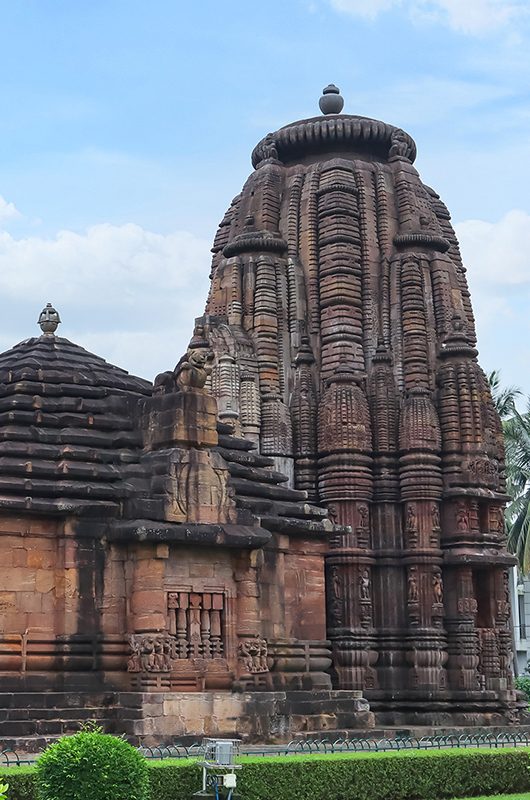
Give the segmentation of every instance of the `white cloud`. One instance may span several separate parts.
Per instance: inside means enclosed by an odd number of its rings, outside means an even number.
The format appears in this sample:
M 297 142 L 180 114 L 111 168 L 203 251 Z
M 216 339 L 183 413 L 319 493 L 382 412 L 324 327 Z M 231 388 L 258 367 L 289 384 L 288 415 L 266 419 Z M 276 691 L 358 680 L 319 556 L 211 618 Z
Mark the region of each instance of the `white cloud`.
M 464 259 L 470 271 L 481 283 L 485 282 L 503 284 L 520 284 L 530 282 L 530 214 L 522 210 L 515 209 L 510 211 L 495 223 L 478 220 L 469 220 L 455 225 L 460 242 Z
M 473 308 L 478 330 L 480 335 L 484 335 L 487 330 L 493 333 L 498 332 L 499 325 L 508 326 L 517 324 L 517 316 L 514 310 L 510 304 L 509 299 L 491 291 L 485 291 L 480 286 L 476 280 L 471 280 L 472 298 Z
M 156 372 L 173 367 L 184 350 L 193 330 L 193 320 L 203 312 L 207 292 L 210 256 L 208 242 L 182 230 L 165 235 L 146 230 L 136 224 L 114 225 L 100 223 L 80 234 L 66 229 L 49 239 L 35 236 L 16 238 L 5 231 L 0 231 L 0 293 L 3 298 L 4 331 L 11 331 L 13 338 L 2 335 L 2 344 L 6 349 L 20 339 L 39 334 L 34 323 L 45 302 L 51 302 L 58 308 L 63 321 L 60 334 L 137 374 L 152 378 Z
M 480 35 L 496 31 L 528 15 L 528 7 L 526 2 L 503 0 L 329 0 L 335 10 L 369 19 L 373 19 L 383 12 L 402 6 L 414 21 L 433 22 L 447 25 L 457 32 L 473 35 Z
M 481 220 L 468 220 L 455 225 L 467 271 L 476 321 L 481 364 L 487 371 L 501 368 L 503 384 L 520 386 L 525 394 L 530 394 L 530 384 L 527 377 L 529 364 L 527 343 L 530 332 L 528 320 L 528 305 L 530 298 L 530 272 L 528 254 L 530 250 L 530 214 L 518 209 L 509 212 L 496 222 L 492 223 Z
M 8 221 L 17 218 L 22 216 L 15 205 L 11 202 L 6 201 L 4 197 L 0 195 L 0 223 L 4 223 Z
M 98 224 L 81 234 L 67 230 L 60 231 L 55 238 L 48 239 L 39 237 L 15 238 L 5 231 L 0 232 L 0 289 L 5 296 L 40 298 L 43 292 L 53 293 L 56 302 L 68 302 L 79 297 L 80 290 L 86 303 L 97 299 L 98 304 L 115 304 L 117 294 L 122 301 L 141 290 L 149 295 L 161 288 L 165 291 L 174 291 L 188 284 L 193 273 L 204 260 L 207 244 L 189 233 L 180 231 L 166 235 L 149 232 L 135 224 L 116 225 Z
M 505 0 L 417 0 L 410 4 L 412 14 L 436 22 L 446 23 L 454 30 L 465 34 L 478 35 L 493 31 L 510 24 L 526 14 L 527 10 L 522 3 Z

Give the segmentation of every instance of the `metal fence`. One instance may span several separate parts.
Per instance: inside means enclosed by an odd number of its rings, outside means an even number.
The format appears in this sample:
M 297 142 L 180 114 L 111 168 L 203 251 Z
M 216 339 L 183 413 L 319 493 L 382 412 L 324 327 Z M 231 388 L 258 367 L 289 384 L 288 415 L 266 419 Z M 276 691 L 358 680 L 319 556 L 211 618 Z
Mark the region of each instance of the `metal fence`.
M 339 738 L 335 740 L 321 739 L 296 739 L 284 745 L 242 745 L 240 754 L 250 756 L 290 756 L 304 754 L 313 754 L 351 752 L 375 752 L 456 748 L 501 748 L 523 746 L 530 746 L 530 733 L 504 733 L 486 733 L 416 737 L 377 738 Z M 201 743 L 197 742 L 187 745 L 176 743 L 154 747 L 141 746 L 137 749 L 148 759 L 159 760 L 163 759 L 196 758 L 201 754 Z M 0 766 L 12 766 L 33 764 L 40 753 L 26 753 L 8 748 L 4 748 L 0 747 Z

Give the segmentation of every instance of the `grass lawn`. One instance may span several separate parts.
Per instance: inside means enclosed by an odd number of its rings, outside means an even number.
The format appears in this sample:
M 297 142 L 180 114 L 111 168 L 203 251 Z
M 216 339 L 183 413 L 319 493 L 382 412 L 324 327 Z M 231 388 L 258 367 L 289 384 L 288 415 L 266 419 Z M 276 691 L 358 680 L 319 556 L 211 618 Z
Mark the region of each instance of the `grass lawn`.
M 464 798 L 461 800 L 530 800 L 530 792 L 523 792 L 525 793 L 517 794 L 485 796 L 470 798 Z

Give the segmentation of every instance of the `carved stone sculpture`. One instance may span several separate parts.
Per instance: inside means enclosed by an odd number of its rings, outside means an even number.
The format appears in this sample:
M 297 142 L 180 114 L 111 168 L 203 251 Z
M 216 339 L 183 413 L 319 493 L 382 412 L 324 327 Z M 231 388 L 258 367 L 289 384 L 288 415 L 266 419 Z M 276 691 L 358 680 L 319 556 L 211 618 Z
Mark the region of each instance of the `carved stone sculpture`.
M 437 573 L 433 575 L 432 584 L 433 582 L 433 595 L 434 603 L 442 605 L 443 603 L 443 588 L 441 575 Z
M 173 371 L 162 373 L 156 376 L 155 381 L 155 393 L 170 393 L 176 391 L 186 391 L 190 389 L 203 389 L 211 372 L 211 362 L 213 354 L 200 349 L 195 350 L 189 349 L 179 362 Z
M 213 353 L 202 350 L 193 350 L 189 350 L 183 360 L 181 360 L 175 369 L 175 380 L 177 385 L 181 390 L 196 389 L 203 389 L 212 370 L 210 362 L 213 358 Z
M 396 158 L 402 158 L 407 156 L 408 148 L 409 146 L 405 132 L 399 129 L 393 131 L 391 138 L 391 146 L 389 152 L 389 159 Z
M 127 668 L 128 672 L 138 673 L 139 672 L 169 672 L 171 669 L 171 642 L 168 637 L 155 634 L 133 634 L 129 636 L 129 643 L 131 650 L 131 655 L 128 661 Z
M 242 673 L 253 675 L 269 672 L 268 661 L 268 652 L 267 641 L 260 636 L 240 641 L 238 648 L 238 657 L 240 664 Z
M 409 604 L 414 604 L 419 602 L 419 596 L 417 580 L 415 573 L 410 572 L 408 578 L 408 600 Z
M 364 570 L 360 576 L 359 580 L 359 584 L 360 596 L 361 601 L 370 601 L 370 588 L 371 584 L 369 575 L 368 570 Z

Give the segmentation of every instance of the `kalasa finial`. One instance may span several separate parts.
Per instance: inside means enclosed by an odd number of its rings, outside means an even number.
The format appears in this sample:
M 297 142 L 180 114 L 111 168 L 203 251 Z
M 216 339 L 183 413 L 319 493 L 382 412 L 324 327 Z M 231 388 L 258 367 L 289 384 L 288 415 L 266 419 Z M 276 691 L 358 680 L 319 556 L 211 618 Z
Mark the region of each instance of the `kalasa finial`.
M 51 303 L 47 303 L 45 308 L 41 312 L 39 316 L 38 323 L 43 333 L 49 335 L 53 335 L 61 321 L 58 313 Z
M 322 113 L 326 115 L 331 114 L 338 114 L 342 111 L 344 104 L 344 100 L 340 94 L 339 88 L 333 84 L 330 84 L 323 89 L 323 93 L 319 101 L 319 106 Z

